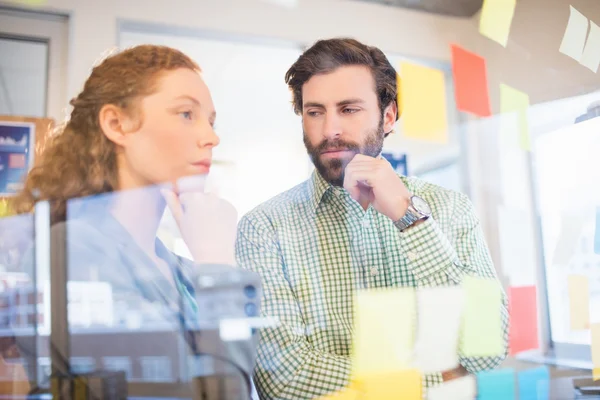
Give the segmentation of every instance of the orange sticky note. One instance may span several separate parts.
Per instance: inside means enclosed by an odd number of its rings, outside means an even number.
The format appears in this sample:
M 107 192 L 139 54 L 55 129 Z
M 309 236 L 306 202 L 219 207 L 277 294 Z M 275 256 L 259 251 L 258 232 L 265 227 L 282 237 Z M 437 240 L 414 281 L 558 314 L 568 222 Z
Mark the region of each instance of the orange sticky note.
M 594 380 L 598 379 L 600 375 L 598 373 L 600 370 L 600 323 L 595 323 L 591 325 L 591 342 L 592 358 L 593 366 Z
M 402 126 L 404 136 L 425 141 L 444 144 L 448 142 L 448 128 L 445 81 L 443 72 L 435 69 L 402 62 L 400 67 L 402 82 L 399 95 L 401 100 L 402 112 Z
M 535 349 L 539 348 L 538 335 L 538 326 L 537 305 L 536 286 L 524 286 L 522 287 L 510 287 L 508 295 L 509 301 L 509 351 L 511 356 L 523 351 Z
M 451 45 L 452 61 L 452 68 L 455 87 L 455 95 L 458 111 L 468 112 L 481 117 L 487 117 L 491 115 L 487 75 L 486 64 L 485 59 L 478 55 L 453 44 Z
M 363 394 L 361 400 L 422 400 L 422 388 L 421 373 L 415 369 L 408 369 L 406 370 L 391 373 L 373 374 L 362 376 L 359 380 L 359 386 Z
M 568 280 L 569 306 L 570 310 L 570 326 L 571 330 L 586 330 L 590 328 L 589 311 L 589 280 L 586 276 L 580 275 L 569 275 Z

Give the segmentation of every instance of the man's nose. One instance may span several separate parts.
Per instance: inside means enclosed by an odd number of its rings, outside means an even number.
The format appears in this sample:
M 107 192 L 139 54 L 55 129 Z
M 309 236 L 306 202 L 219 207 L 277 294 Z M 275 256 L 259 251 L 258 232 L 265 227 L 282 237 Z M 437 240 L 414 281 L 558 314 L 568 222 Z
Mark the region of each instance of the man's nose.
M 341 136 L 342 132 L 341 121 L 339 117 L 334 113 L 327 113 L 325 116 L 325 120 L 323 128 L 323 136 L 330 140 L 337 139 Z

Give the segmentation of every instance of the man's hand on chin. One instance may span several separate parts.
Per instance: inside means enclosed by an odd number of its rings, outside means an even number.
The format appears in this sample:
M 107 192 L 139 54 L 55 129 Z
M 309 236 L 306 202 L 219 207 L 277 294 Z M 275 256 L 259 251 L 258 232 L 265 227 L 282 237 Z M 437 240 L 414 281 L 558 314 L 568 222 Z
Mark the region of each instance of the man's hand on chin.
M 352 198 L 363 205 L 370 203 L 380 213 L 387 216 L 394 222 L 404 216 L 409 205 L 411 195 L 408 190 L 391 165 L 385 158 L 375 158 L 360 154 L 356 154 L 346 167 L 343 186 L 349 193 Z

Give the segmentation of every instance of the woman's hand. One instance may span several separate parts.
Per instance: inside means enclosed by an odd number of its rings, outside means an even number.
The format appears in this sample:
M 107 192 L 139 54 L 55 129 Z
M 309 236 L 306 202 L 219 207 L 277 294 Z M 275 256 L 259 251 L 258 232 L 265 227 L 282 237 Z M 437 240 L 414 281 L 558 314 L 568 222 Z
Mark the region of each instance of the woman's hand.
M 235 244 L 237 225 L 237 212 L 233 205 L 214 194 L 204 193 L 204 184 L 195 187 L 188 185 L 178 185 L 176 191 L 164 189 L 161 192 L 178 225 L 182 236 L 196 263 L 201 264 L 213 263 L 235 265 Z

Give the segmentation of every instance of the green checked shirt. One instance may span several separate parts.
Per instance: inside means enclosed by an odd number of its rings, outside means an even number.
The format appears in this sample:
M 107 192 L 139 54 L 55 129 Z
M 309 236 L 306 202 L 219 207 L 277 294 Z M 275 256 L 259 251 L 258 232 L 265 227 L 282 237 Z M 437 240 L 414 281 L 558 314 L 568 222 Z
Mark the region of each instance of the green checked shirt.
M 315 171 L 310 179 L 261 205 L 242 218 L 239 225 L 236 249 L 238 265 L 261 274 L 263 280 L 264 294 L 262 315 L 279 318 L 279 326 L 262 330 L 254 381 L 262 399 L 311 399 L 339 390 L 348 384 L 351 371 L 351 351 L 353 332 L 353 296 L 357 290 L 369 288 L 446 286 L 460 284 L 464 275 L 496 278 L 496 274 L 477 218 L 467 196 L 412 178 L 400 177 L 410 192 L 424 198 L 432 209 L 433 217 L 401 233 L 389 218 L 370 207 L 365 211 L 344 189 L 330 185 Z M 461 364 L 470 372 L 494 368 L 503 361 L 503 357 L 460 358 Z M 442 382 L 441 373 L 424 376 L 424 384 L 428 387 Z M 506 341 L 508 336 L 506 300 L 502 312 Z M 389 310 L 390 319 L 394 317 L 394 310 Z

